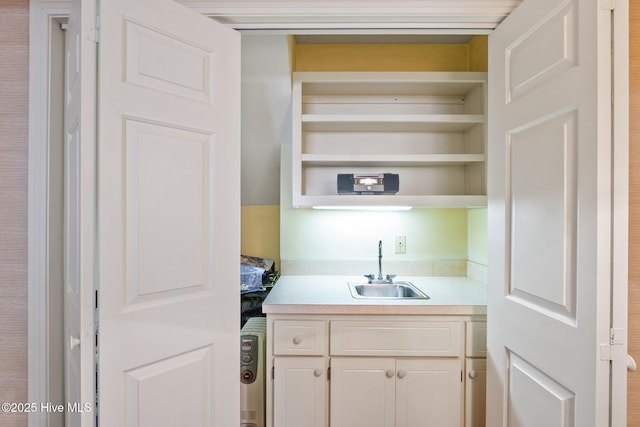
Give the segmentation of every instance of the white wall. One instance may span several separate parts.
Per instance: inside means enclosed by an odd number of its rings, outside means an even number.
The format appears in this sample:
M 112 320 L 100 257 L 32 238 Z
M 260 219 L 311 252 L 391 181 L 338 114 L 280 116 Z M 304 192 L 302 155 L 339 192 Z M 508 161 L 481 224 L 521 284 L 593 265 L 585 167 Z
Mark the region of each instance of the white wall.
M 354 211 L 299 209 L 292 208 L 291 193 L 291 144 L 283 146 L 281 165 L 282 174 L 281 201 L 281 261 L 283 274 L 344 274 L 357 275 L 377 272 L 377 256 L 378 240 L 383 240 L 383 273 L 403 275 L 466 275 L 466 261 L 468 257 L 468 209 L 413 209 L 409 211 Z M 406 254 L 394 254 L 394 240 L 397 235 L 406 235 Z
M 288 41 L 285 35 L 259 35 L 243 33 L 241 38 L 242 42 L 241 97 L 241 201 L 242 205 L 278 205 L 280 201 L 279 191 L 280 171 L 280 143 L 291 143 L 291 71 Z

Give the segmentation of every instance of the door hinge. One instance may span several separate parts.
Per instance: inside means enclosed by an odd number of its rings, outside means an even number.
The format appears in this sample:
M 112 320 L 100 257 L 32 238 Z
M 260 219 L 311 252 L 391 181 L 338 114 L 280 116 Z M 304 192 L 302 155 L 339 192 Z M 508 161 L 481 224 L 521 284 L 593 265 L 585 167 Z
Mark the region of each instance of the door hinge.
M 621 345 L 625 343 L 626 341 L 626 333 L 625 329 L 621 328 L 610 328 L 609 337 L 609 341 L 610 345 Z
M 95 42 L 98 43 L 100 42 L 101 26 L 101 15 L 97 13 L 96 18 L 95 37 Z
M 327 380 L 330 381 L 331 377 L 331 369 L 330 365 L 327 369 Z
M 100 27 L 101 19 L 99 14 L 96 14 L 95 24 L 93 28 L 88 29 L 89 33 L 88 35 L 90 40 L 93 42 L 98 43 L 100 42 Z
M 601 0 L 601 9 L 604 10 L 609 11 L 613 11 L 615 8 L 615 0 Z
M 271 372 L 271 379 L 274 380 L 275 378 L 275 367 L 272 367 Z
M 610 328 L 609 335 L 609 344 L 600 344 L 600 361 L 612 361 L 614 354 L 614 346 L 618 345 L 622 345 L 626 343 L 626 330 L 622 328 Z

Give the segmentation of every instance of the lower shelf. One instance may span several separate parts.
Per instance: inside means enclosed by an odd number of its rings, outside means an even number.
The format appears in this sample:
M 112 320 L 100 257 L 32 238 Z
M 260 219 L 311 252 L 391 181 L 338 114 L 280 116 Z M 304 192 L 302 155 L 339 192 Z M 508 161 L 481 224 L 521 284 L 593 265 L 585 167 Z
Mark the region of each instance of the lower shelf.
M 333 207 L 337 209 L 343 209 L 348 208 L 361 209 L 370 207 L 384 209 L 403 207 L 431 207 L 438 208 L 463 207 L 470 208 L 487 206 L 487 195 L 481 195 L 367 195 L 293 195 L 293 207 L 316 207 L 329 209 Z

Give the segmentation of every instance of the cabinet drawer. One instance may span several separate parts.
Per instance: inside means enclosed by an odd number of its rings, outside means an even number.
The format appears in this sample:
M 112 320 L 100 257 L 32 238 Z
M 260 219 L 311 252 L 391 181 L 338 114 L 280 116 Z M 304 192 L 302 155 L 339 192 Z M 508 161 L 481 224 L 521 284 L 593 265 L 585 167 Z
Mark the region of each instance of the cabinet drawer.
M 273 326 L 273 333 L 274 355 L 327 355 L 326 322 L 320 320 L 314 321 L 306 320 L 302 321 L 298 320 L 275 320 Z
M 331 321 L 330 351 L 332 355 L 368 355 L 457 357 L 462 355 L 463 330 L 461 322 L 431 321 L 427 322 L 395 321 Z
M 487 338 L 487 327 L 486 322 L 466 322 L 466 357 L 486 357 L 487 351 L 487 346 L 486 342 Z

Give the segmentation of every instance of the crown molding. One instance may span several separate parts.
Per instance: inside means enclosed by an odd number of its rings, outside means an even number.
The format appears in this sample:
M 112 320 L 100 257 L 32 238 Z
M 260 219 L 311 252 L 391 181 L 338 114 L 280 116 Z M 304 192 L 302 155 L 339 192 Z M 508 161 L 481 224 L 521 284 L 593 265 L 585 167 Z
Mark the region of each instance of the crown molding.
M 384 29 L 494 29 L 522 0 L 460 0 L 456 1 L 438 0 L 406 1 L 347 1 L 333 0 L 315 1 L 285 0 L 273 1 L 237 0 L 233 1 L 213 0 L 178 0 L 181 4 L 237 29 L 373 29 L 377 28 Z

